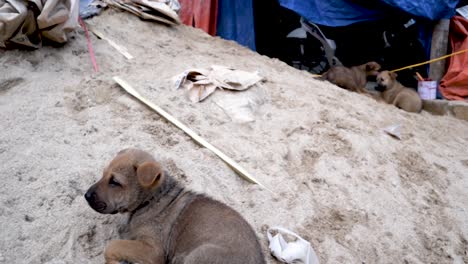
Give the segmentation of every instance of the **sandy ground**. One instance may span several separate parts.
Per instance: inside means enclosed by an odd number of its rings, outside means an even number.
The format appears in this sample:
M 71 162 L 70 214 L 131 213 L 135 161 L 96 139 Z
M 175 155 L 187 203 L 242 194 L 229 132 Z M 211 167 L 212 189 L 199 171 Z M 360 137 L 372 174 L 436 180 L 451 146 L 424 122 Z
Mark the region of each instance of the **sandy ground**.
M 125 215 L 99 215 L 87 206 L 83 195 L 87 188 L 100 177 L 102 168 L 121 148 L 138 147 L 153 153 L 175 177 L 192 189 L 209 194 L 240 211 L 255 229 L 263 247 L 267 249 L 265 232 L 268 226 L 280 225 L 295 231 L 311 242 L 322 263 L 468 263 L 468 123 L 449 117 L 432 116 L 428 113 L 410 114 L 314 79 L 307 73 L 296 70 L 279 61 L 259 55 L 234 43 L 211 37 L 200 31 L 182 26 L 172 28 L 141 21 L 137 17 L 114 11 L 109 11 L 89 22 L 117 43 L 127 47 L 135 59 L 129 61 L 105 42 L 92 37 L 100 72 L 93 73 L 82 29 L 77 31 L 69 43 L 61 48 L 46 47 L 35 51 L 10 51 L 0 53 L 0 178 L 0 263 L 103 263 L 103 249 L 109 240 L 118 237 L 117 227 L 124 222 Z M 171 77 L 187 69 L 208 67 L 213 64 L 226 65 L 249 71 L 259 70 L 267 80 L 245 92 L 218 91 L 202 103 L 190 103 L 184 90 L 174 90 Z M 111 80 L 113 75 L 120 75 L 147 97 L 174 115 L 237 161 L 277 195 L 272 194 L 241 179 L 211 152 L 196 145 L 190 138 L 130 97 Z M 237 98 L 250 122 L 221 107 Z M 381 129 L 392 124 L 402 124 L 402 141 L 388 136 Z M 268 263 L 276 262 L 267 254 Z

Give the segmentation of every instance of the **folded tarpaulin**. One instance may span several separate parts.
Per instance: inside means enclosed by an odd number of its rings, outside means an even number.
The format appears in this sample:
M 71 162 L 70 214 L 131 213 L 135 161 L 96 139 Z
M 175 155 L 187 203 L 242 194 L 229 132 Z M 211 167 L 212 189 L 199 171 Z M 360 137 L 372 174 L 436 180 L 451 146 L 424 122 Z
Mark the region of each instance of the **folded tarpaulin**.
M 418 17 L 426 18 L 432 20 L 438 20 L 444 18 L 449 18 L 454 15 L 456 6 L 459 0 L 430 0 L 424 1 L 402 0 L 359 1 L 347 0 L 279 0 L 280 5 L 297 13 L 311 22 L 327 26 L 347 26 L 354 23 L 366 21 L 370 21 L 380 19 L 389 13 L 392 7 Z
M 36 48 L 40 47 L 42 37 L 57 43 L 63 43 L 67 41 L 66 33 L 74 29 L 78 26 L 78 0 L 48 0 L 44 1 L 38 0 L 31 0 L 27 1 L 19 0 L 0 0 L 0 47 L 4 47 L 12 45 L 19 45 Z
M 218 0 L 179 0 L 181 7 L 179 15 L 181 22 L 187 25 L 202 29 L 209 34 L 214 36 L 216 34 L 216 30 L 218 10 Z
M 447 72 L 441 81 L 439 87 L 440 91 L 445 98 L 452 100 L 468 100 L 468 51 L 454 56 L 449 59 L 449 64 Z M 460 16 L 456 16 L 451 19 L 449 37 L 453 53 L 454 52 L 468 50 L 468 20 Z
M 255 32 L 254 28 L 253 5 L 252 0 L 239 0 L 235 1 L 229 0 L 218 0 L 218 6 L 217 35 L 225 39 L 233 40 L 244 46 L 246 46 L 255 51 Z

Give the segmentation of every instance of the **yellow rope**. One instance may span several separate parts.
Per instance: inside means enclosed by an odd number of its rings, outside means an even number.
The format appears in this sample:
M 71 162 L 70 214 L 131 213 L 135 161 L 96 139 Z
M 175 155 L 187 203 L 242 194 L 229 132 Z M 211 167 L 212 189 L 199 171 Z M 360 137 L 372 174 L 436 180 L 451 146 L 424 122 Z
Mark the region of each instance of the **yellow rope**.
M 423 62 L 407 66 L 398 69 L 392 70 L 391 71 L 391 72 L 395 72 L 411 68 L 416 67 L 423 65 L 428 64 L 454 56 L 468 51 L 468 49 L 463 50 L 459 51 L 453 53 L 436 58 Z M 322 75 L 316 74 L 312 74 L 314 78 L 315 77 L 319 77 Z
M 423 65 L 432 63 L 437 61 L 442 60 L 446 58 L 454 56 L 468 51 L 468 49 L 464 49 L 466 50 L 463 50 L 446 55 L 436 58 L 432 59 L 428 61 L 415 64 L 407 66 L 397 69 L 391 71 L 391 72 L 395 72 L 411 68 L 416 67 Z

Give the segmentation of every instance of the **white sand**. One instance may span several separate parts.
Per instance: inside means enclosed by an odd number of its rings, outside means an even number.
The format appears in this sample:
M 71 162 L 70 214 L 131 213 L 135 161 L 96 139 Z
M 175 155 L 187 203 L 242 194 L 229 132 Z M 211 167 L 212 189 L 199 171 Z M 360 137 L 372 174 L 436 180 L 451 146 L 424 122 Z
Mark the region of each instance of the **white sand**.
M 192 189 L 206 193 L 239 210 L 255 229 L 265 250 L 267 246 L 265 231 L 268 226 L 280 225 L 292 229 L 311 241 L 322 263 L 468 263 L 468 122 L 427 114 L 410 114 L 314 79 L 307 73 L 296 70 L 279 61 L 259 55 L 234 43 L 211 37 L 200 31 L 183 26 L 172 28 L 142 21 L 133 16 L 111 10 L 90 21 L 109 38 L 128 48 L 135 59 L 128 61 L 105 42 L 92 37 L 100 72 L 93 73 L 82 29 L 78 31 L 67 45 L 61 48 L 46 47 L 32 52 L 12 51 L 0 53 L 0 178 L 0 263 L 103 263 L 102 252 L 108 240 L 118 237 L 117 227 L 126 217 L 122 215 L 99 215 L 86 204 L 83 195 L 87 188 L 100 177 L 102 168 L 123 147 L 139 147 L 153 153 L 175 177 Z M 214 63 L 250 71 L 259 70 L 266 78 L 265 82 L 245 92 L 218 91 L 202 103 L 191 103 L 183 90 L 174 90 L 170 78 L 186 69 L 207 67 Z M 187 136 L 123 92 L 110 78 L 118 74 L 146 96 L 181 120 L 242 165 L 259 180 L 274 191 L 274 195 L 241 179 L 211 152 L 198 146 Z M 247 98 L 249 114 L 256 121 L 244 123 L 227 115 L 220 105 L 232 98 Z M 402 141 L 396 140 L 381 130 L 392 124 L 402 124 Z M 276 263 L 267 252 L 268 263 Z

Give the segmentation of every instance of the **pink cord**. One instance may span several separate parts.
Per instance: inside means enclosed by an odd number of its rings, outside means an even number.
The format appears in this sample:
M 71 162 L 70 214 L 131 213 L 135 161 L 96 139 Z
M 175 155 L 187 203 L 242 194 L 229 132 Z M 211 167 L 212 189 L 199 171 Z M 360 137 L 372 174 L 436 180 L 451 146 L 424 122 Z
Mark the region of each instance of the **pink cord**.
M 84 22 L 80 16 L 79 18 L 79 22 L 82 28 L 84 29 L 86 38 L 87 38 L 87 43 L 88 49 L 95 72 L 99 72 L 98 67 L 95 57 L 94 52 L 89 35 L 88 31 Z

